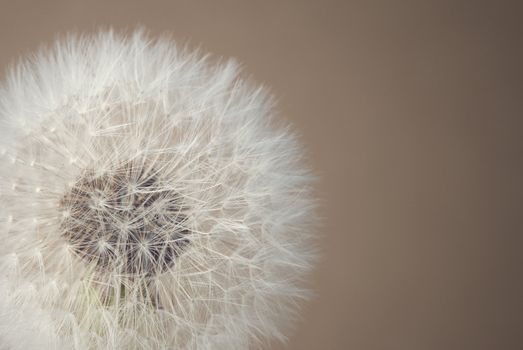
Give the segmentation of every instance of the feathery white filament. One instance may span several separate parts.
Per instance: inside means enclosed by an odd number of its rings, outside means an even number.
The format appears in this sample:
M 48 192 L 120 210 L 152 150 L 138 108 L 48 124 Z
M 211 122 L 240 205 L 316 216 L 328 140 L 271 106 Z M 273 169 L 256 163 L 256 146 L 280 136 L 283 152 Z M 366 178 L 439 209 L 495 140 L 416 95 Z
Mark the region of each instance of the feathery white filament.
M 275 126 L 271 98 L 265 91 L 238 77 L 238 67 L 233 60 L 213 65 L 202 55 L 179 48 L 170 39 L 149 40 L 141 31 L 127 37 L 109 31 L 93 36 L 70 36 L 11 70 L 0 96 L 0 345 L 15 349 L 247 349 L 274 338 L 284 340 L 283 331 L 296 312 L 296 301 L 308 295 L 301 282 L 315 255 L 311 244 L 314 222 L 309 170 L 303 166 L 301 149 L 288 128 Z

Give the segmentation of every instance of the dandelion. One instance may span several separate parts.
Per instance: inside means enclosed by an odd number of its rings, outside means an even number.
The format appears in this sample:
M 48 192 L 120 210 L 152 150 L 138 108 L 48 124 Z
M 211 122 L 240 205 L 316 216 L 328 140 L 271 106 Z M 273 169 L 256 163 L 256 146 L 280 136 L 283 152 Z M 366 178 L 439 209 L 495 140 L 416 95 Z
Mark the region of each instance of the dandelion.
M 301 149 L 289 127 L 278 125 L 271 95 L 238 75 L 239 67 L 233 60 L 212 63 L 206 55 L 177 46 L 170 38 L 151 39 L 141 31 L 128 36 L 108 31 L 89 36 L 68 36 L 12 69 L 0 91 L 0 344 L 7 349 L 241 349 L 258 347 L 272 340 L 285 340 L 285 333 L 297 310 L 297 302 L 308 294 L 302 283 L 315 255 L 312 243 L 314 220 L 310 173 L 304 163 Z

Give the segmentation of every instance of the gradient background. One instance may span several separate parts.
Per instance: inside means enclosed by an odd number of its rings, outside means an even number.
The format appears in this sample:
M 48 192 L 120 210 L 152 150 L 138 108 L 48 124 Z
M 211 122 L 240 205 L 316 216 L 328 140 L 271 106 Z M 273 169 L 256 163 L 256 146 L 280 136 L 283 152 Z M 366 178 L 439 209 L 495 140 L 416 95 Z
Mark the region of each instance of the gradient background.
M 279 98 L 281 111 L 293 122 L 308 149 L 311 161 L 321 179 L 317 188 L 322 201 L 323 228 L 321 234 L 322 260 L 311 279 L 317 297 L 304 306 L 303 317 L 290 337 L 288 349 L 391 349 L 440 350 L 523 349 L 523 23 L 523 10 L 516 2 L 444 1 L 190 1 L 0 1 L 0 66 L 3 70 L 18 57 L 31 52 L 42 42 L 48 42 L 57 34 L 72 30 L 91 31 L 100 25 L 131 29 L 142 23 L 154 34 L 166 32 L 221 56 L 234 56 L 244 63 L 245 72 L 270 87 Z

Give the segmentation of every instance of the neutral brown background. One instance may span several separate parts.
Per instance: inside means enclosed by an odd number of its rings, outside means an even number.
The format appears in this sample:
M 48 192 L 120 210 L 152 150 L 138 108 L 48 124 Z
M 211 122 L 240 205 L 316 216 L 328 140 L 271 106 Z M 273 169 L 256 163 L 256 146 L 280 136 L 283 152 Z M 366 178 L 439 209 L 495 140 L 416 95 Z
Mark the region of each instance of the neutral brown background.
M 324 224 L 320 234 L 323 257 L 311 280 L 317 297 L 304 307 L 303 317 L 289 341 L 288 349 L 437 349 L 523 349 L 523 166 L 523 12 L 516 2 L 442 1 L 205 1 L 143 1 L 2 1 L 0 9 L 0 65 L 3 69 L 18 57 L 34 50 L 40 42 L 48 42 L 57 34 L 72 30 L 91 31 L 102 25 L 131 29 L 140 23 L 156 34 L 167 32 L 221 56 L 234 56 L 244 63 L 245 72 L 270 87 L 279 98 L 281 111 L 293 122 L 308 149 L 312 164 L 321 178 L 318 187 Z

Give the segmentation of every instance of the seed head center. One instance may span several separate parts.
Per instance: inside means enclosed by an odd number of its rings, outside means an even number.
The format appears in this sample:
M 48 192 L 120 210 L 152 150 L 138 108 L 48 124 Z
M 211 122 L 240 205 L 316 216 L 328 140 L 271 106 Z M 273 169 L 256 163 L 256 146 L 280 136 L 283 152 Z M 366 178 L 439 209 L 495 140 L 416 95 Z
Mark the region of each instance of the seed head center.
M 62 236 L 69 241 L 75 253 L 88 262 L 93 263 L 99 270 L 135 276 L 139 275 L 152 276 L 163 272 L 170 268 L 188 243 L 187 217 L 181 196 L 171 188 L 160 181 L 154 170 L 141 163 L 128 162 L 100 174 L 92 170 L 85 171 L 63 197 L 60 203 L 63 214 L 61 224 Z

